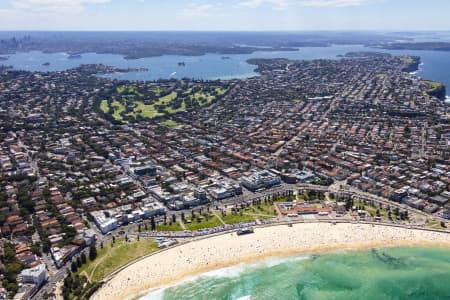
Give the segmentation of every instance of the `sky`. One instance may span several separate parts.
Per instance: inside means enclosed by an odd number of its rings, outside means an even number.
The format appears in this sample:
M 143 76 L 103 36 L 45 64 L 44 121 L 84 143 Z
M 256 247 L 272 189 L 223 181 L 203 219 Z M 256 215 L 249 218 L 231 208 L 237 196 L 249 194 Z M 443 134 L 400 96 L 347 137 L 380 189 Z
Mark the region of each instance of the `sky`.
M 391 30 L 395 31 L 434 30 L 450 30 L 450 0 L 271 0 L 224 0 L 220 1 L 204 0 L 26 0 L 0 0 L 0 30 L 141 30 L 246 31 L 288 30 L 292 31 L 315 30 Z

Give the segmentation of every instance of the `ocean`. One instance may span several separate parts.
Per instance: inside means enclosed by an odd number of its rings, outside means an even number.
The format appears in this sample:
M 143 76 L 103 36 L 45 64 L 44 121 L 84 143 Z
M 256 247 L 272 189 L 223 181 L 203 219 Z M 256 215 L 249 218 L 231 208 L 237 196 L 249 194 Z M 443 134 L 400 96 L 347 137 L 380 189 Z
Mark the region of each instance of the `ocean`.
M 209 80 L 218 79 L 245 78 L 259 75 L 254 72 L 255 66 L 245 62 L 251 58 L 286 58 L 300 60 L 325 59 L 339 59 L 338 55 L 343 55 L 349 52 L 365 51 L 386 52 L 396 55 L 410 55 L 421 56 L 422 64 L 416 74 L 425 79 L 442 82 L 450 89 L 450 51 L 423 51 L 401 50 L 387 50 L 371 48 L 360 45 L 335 45 L 328 47 L 306 47 L 300 48 L 296 51 L 278 51 L 273 52 L 259 51 L 249 54 L 234 54 L 225 56 L 220 54 L 207 54 L 200 56 L 184 56 L 168 55 L 131 60 L 125 59 L 122 55 L 85 53 L 79 59 L 70 59 L 66 53 L 44 53 L 37 51 L 7 55 L 8 59 L 1 64 L 9 65 L 18 70 L 37 71 L 61 71 L 76 67 L 82 64 L 94 64 L 98 63 L 121 68 L 147 68 L 148 71 L 109 74 L 104 77 L 125 80 L 138 80 L 142 81 L 172 78 L 189 78 Z M 186 66 L 180 66 L 178 62 L 184 62 Z
M 149 293 L 139 300 L 155 300 L 159 299 L 170 300 L 209 300 L 213 299 L 234 300 L 333 300 L 373 300 L 437 300 L 450 299 L 450 250 L 442 248 L 397 247 L 356 251 L 340 251 L 315 255 L 302 255 L 280 258 L 269 258 L 257 262 L 239 265 L 203 274 L 175 285 Z

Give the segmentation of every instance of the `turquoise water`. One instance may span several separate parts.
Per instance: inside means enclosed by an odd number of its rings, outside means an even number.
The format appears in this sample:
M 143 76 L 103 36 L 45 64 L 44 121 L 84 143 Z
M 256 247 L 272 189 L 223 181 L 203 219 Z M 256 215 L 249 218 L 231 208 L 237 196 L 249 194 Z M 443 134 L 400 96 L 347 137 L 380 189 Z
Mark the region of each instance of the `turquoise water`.
M 230 59 L 222 59 L 223 55 L 217 54 L 208 54 L 201 56 L 179 56 L 169 55 L 131 60 L 126 60 L 122 55 L 88 53 L 82 54 L 81 59 L 69 59 L 67 54 L 63 53 L 49 54 L 35 51 L 31 52 L 8 55 L 9 59 L 1 64 L 10 65 L 17 70 L 40 71 L 60 71 L 76 67 L 82 64 L 93 64 L 98 63 L 123 68 L 147 68 L 149 71 L 120 73 L 108 75 L 108 77 L 125 80 L 156 80 L 162 78 L 183 78 L 212 79 L 243 78 L 259 75 L 254 72 L 255 66 L 245 62 L 251 58 L 285 58 L 303 60 L 322 59 L 336 59 L 347 52 L 360 51 L 388 52 L 394 55 L 415 55 L 421 57 L 423 64 L 417 74 L 423 78 L 442 82 L 450 89 L 450 51 L 445 52 L 435 51 L 387 50 L 369 48 L 359 45 L 335 45 L 330 47 L 305 47 L 295 51 L 266 52 L 260 51 L 250 54 L 243 54 L 227 55 Z M 178 66 L 178 62 L 185 62 L 186 66 Z M 50 66 L 43 66 L 45 62 L 49 62 Z
M 239 299 L 264 300 L 274 299 L 287 300 L 301 299 L 316 300 L 358 300 L 362 299 L 375 300 L 388 299 L 397 300 L 415 300 L 450 299 L 450 250 L 437 248 L 414 248 L 405 247 L 358 251 L 346 251 L 310 256 L 303 255 L 285 258 L 273 258 L 250 264 L 244 264 L 208 273 L 166 289 L 153 292 L 139 300 L 161 299 L 168 300 L 181 300 L 185 299 L 196 300 L 216 299 L 231 300 Z

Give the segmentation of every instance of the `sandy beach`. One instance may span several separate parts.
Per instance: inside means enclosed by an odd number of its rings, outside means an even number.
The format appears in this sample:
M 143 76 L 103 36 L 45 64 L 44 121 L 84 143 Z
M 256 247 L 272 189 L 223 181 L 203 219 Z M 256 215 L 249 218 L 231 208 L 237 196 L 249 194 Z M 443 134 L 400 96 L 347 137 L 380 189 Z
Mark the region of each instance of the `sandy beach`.
M 311 253 L 339 249 L 360 249 L 376 247 L 411 245 L 439 246 L 450 247 L 450 234 L 446 233 L 377 225 L 344 223 L 335 225 L 327 223 L 309 223 L 305 224 L 296 224 L 291 227 L 283 225 L 261 228 L 256 228 L 253 234 L 238 236 L 234 232 L 195 241 L 167 250 L 141 260 L 119 272 L 98 291 L 93 295 L 92 300 L 114 300 L 133 299 L 140 295 L 145 295 L 150 290 L 179 281 L 185 278 L 211 270 L 260 259 L 264 257 L 289 255 L 296 253 Z

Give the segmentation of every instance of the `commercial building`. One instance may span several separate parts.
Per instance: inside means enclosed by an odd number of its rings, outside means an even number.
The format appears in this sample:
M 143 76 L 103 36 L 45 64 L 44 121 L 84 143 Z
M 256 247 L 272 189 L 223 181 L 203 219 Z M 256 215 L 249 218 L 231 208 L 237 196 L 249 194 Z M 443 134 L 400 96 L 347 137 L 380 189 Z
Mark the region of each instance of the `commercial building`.
M 33 268 L 28 269 L 24 269 L 21 273 L 22 283 L 26 283 L 35 284 L 40 287 L 44 282 L 48 280 L 48 272 L 47 272 L 45 264 L 41 264 Z
M 265 171 L 260 171 L 256 172 L 249 176 L 244 176 L 241 178 L 242 184 L 243 186 L 252 191 L 255 191 L 262 188 L 267 188 L 271 187 L 275 185 L 281 184 L 281 179 L 279 176 L 272 173 L 268 171 L 264 170 Z

